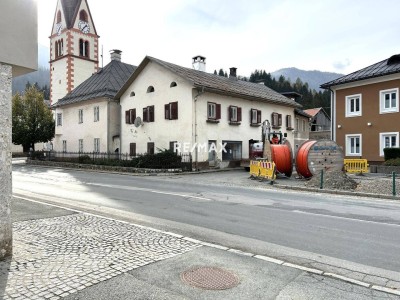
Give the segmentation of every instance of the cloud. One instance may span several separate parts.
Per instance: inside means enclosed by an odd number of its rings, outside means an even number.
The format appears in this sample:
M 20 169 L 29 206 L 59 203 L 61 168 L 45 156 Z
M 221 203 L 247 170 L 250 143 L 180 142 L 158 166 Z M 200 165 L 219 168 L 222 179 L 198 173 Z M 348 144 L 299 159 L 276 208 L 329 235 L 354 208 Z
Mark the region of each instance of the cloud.
M 342 71 L 351 65 L 351 61 L 347 58 L 345 60 L 341 61 L 337 61 L 332 64 L 335 69 L 339 71 Z

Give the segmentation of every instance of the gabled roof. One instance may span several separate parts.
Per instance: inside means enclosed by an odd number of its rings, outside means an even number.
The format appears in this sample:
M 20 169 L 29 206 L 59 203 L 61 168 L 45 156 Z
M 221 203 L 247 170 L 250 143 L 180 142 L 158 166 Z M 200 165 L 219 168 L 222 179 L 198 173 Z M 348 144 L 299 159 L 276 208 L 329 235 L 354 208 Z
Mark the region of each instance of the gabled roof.
M 311 118 L 311 115 L 308 114 L 304 111 L 300 109 L 296 108 L 295 109 L 295 114 L 308 118 Z
M 328 114 L 326 112 L 322 107 L 318 108 L 315 108 L 304 110 L 305 113 L 309 115 L 313 118 L 315 118 L 316 115 L 321 112 L 321 113 L 325 114 L 325 115 L 330 121 L 330 118 Z
M 111 62 L 90 77 L 82 83 L 71 92 L 57 102 L 51 107 L 58 107 L 70 104 L 102 97 L 113 99 L 117 93 L 126 81 L 132 74 L 135 71 L 136 67 L 132 65 L 120 62 L 121 61 L 112 60 Z
M 314 108 L 310 109 L 304 110 L 304 112 L 312 117 L 313 117 L 317 114 L 319 113 L 322 108 Z
M 133 74 L 120 90 L 116 96 L 118 100 L 129 87 L 136 78 L 149 62 L 152 62 L 162 66 L 173 73 L 190 82 L 194 87 L 202 89 L 208 92 L 254 100 L 294 107 L 301 107 L 301 105 L 290 99 L 269 88 L 264 85 L 238 80 L 235 78 L 229 78 L 192 69 L 180 66 L 167 62 L 148 56 L 147 55 Z
M 329 87 L 351 82 L 372 78 L 388 75 L 396 73 L 400 73 L 400 53 L 389 58 L 357 71 L 334 80 L 323 84 L 319 87 L 326 89 L 330 88 Z

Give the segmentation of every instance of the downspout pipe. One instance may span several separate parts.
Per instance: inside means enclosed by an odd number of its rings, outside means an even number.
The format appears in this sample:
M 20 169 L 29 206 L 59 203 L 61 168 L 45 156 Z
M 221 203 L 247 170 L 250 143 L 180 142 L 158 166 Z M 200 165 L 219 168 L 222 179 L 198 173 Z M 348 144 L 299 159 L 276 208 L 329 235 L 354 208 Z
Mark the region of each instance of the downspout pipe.
M 195 152 L 195 166 L 196 172 L 198 169 L 198 158 L 197 139 L 197 101 L 199 96 L 205 93 L 204 88 L 205 87 L 202 87 L 197 89 L 198 93 L 197 94 L 194 98 L 194 144 L 196 145 Z
M 331 93 L 331 138 L 334 142 L 336 140 L 335 137 L 336 136 L 335 133 L 336 128 L 335 127 L 336 122 L 335 121 L 335 109 L 334 104 L 335 100 L 334 97 L 335 93 L 334 92 L 329 85 L 328 89 Z

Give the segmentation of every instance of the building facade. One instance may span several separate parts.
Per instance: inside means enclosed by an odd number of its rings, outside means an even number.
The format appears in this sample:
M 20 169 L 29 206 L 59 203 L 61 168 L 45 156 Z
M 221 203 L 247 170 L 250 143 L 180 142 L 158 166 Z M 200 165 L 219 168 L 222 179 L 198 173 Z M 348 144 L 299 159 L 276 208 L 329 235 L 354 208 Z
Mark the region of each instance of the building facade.
M 396 55 L 358 71 L 321 85 L 321 87 L 332 91 L 332 137 L 344 150 L 345 158 L 365 158 L 371 163 L 382 163 L 384 160 L 383 149 L 389 147 L 399 147 L 399 140 L 400 124 L 398 121 L 400 117 L 399 106 L 400 71 L 400 55 Z
M 55 133 L 55 137 L 53 143 L 53 150 L 60 152 L 109 152 L 118 152 L 120 145 L 120 110 L 119 101 L 114 98 L 116 94 L 123 84 L 135 70 L 135 66 L 127 64 L 121 62 L 121 51 L 114 49 L 111 53 L 111 62 L 87 79 L 72 91 L 52 106 L 54 111 L 56 124 Z
M 310 119 L 310 139 L 316 140 L 327 139 L 331 139 L 331 120 L 329 116 L 326 112 L 321 106 L 320 108 L 316 108 L 304 110 L 305 113 L 311 116 Z
M 282 132 L 293 146 L 294 139 L 293 129 L 294 113 L 294 108 L 300 105 L 263 85 L 238 80 L 236 76 L 236 68 L 231 68 L 230 79 L 205 72 L 205 58 L 193 57 L 194 63 L 193 69 L 179 66 L 147 56 L 116 96 L 120 100 L 121 110 L 121 151 L 132 156 L 143 153 L 151 153 L 160 149 L 170 149 L 185 153 L 192 153 L 194 163 L 200 168 L 205 168 L 211 166 L 232 166 L 239 163 L 242 158 L 248 158 L 250 141 L 261 139 L 261 123 L 265 120 L 269 120 L 272 126 L 272 131 Z M 199 60 L 202 65 L 197 67 Z

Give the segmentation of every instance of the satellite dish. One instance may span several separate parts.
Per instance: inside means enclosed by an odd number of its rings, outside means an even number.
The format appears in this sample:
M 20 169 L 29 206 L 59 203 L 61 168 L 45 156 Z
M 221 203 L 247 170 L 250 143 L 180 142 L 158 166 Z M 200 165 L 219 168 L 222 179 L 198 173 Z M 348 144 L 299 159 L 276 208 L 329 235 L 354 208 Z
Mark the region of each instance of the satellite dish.
M 143 125 L 142 121 L 140 117 L 137 117 L 134 121 L 134 126 L 137 128 L 141 126 L 142 125 Z

